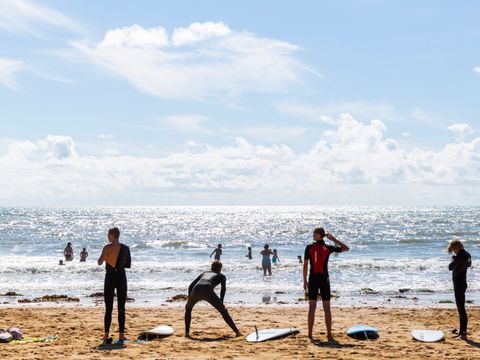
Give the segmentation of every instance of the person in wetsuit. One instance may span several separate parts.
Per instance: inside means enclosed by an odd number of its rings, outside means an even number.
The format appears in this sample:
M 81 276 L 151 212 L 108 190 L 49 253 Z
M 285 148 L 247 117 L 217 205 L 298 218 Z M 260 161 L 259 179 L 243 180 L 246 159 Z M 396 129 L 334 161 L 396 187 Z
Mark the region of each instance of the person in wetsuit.
M 465 293 L 467 289 L 467 271 L 468 267 L 471 267 L 471 256 L 464 248 L 463 243 L 459 240 L 451 240 L 447 249 L 448 254 L 455 253 L 449 266 L 449 270 L 452 271 L 452 277 L 454 289 L 455 300 L 459 316 L 460 328 L 457 336 L 461 339 L 466 340 L 467 338 L 467 329 L 468 317 L 465 308 Z
M 308 338 L 313 339 L 312 335 L 318 294 L 321 296 L 324 310 L 328 341 L 333 342 L 334 340 L 331 333 L 331 325 L 332 321 L 331 317 L 330 302 L 331 293 L 328 269 L 328 262 L 330 254 L 334 252 L 341 252 L 348 251 L 349 247 L 337 239 L 331 234 L 326 234 L 324 228 L 316 228 L 313 233 L 314 243 L 307 246 L 305 250 L 303 271 L 304 285 L 305 292 L 308 292 L 309 303 L 308 322 Z M 325 237 L 335 243 L 336 246 L 326 245 L 324 239 Z M 307 281 L 308 266 L 310 265 L 310 273 Z
M 223 303 L 226 290 L 226 277 L 221 273 L 222 265 L 220 261 L 216 260 L 211 263 L 211 271 L 208 271 L 201 274 L 190 284 L 188 291 L 188 300 L 185 309 L 185 336 L 190 338 L 190 331 L 191 315 L 193 308 L 198 301 L 205 300 L 219 311 L 225 321 L 231 328 L 235 332 L 236 336 L 242 336 L 229 314 Z M 221 283 L 220 299 L 215 292 L 214 288 Z
M 125 340 L 125 305 L 127 297 L 127 281 L 125 268 L 131 268 L 131 258 L 129 246 L 119 243 L 120 232 L 119 229 L 115 227 L 108 231 L 108 239 L 110 243 L 104 246 L 102 253 L 98 260 L 98 265 L 101 266 L 105 261 L 106 265 L 106 272 L 104 286 L 104 294 L 105 310 L 104 325 L 105 333 L 103 338 L 104 344 L 109 344 L 113 340 L 109 337 L 110 327 L 111 323 L 115 288 L 117 295 L 119 334 L 119 339 L 121 342 Z

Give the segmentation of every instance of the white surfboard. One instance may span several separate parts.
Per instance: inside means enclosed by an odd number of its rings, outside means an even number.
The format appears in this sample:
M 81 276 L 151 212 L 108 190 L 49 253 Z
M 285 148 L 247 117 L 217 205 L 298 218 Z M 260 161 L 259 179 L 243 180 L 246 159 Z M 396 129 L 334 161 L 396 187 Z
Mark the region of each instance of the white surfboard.
M 436 342 L 440 341 L 444 339 L 444 334 L 442 331 L 436 330 L 414 330 L 410 333 L 415 340 L 423 342 Z
M 174 329 L 169 326 L 164 325 L 145 331 L 139 335 L 142 337 L 145 337 L 147 340 L 156 338 L 169 336 L 173 334 L 174 333 Z
M 295 328 L 283 328 L 279 329 L 271 329 L 257 330 L 246 337 L 246 341 L 249 342 L 261 342 L 285 336 L 291 334 L 297 333 L 299 331 Z

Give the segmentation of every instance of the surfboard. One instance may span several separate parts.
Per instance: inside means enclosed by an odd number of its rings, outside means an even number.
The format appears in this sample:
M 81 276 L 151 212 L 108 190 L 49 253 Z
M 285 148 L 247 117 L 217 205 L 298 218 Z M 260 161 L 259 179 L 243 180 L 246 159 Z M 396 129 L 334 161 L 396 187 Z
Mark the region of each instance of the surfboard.
M 347 330 L 347 335 L 353 338 L 361 340 L 372 339 L 376 339 L 379 337 L 378 333 L 378 329 L 375 328 L 370 326 L 361 324 L 358 324 L 351 327 Z
M 149 340 L 168 336 L 172 335 L 174 333 L 174 329 L 169 326 L 164 325 L 145 331 L 140 334 L 139 338 L 143 338 L 147 340 Z
M 411 331 L 412 338 L 418 341 L 425 342 L 436 342 L 440 341 L 444 339 L 444 334 L 442 331 L 436 330 L 420 330 L 416 329 Z
M 296 328 L 289 328 L 271 329 L 257 330 L 256 326 L 255 328 L 256 331 L 247 336 L 246 339 L 247 342 L 261 342 L 278 338 L 282 337 L 299 332 Z

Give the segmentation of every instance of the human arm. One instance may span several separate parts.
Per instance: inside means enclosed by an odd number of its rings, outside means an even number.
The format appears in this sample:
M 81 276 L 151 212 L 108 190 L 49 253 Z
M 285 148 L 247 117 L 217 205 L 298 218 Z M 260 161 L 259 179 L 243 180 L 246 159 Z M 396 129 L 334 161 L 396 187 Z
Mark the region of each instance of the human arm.
M 128 246 L 125 246 L 125 248 L 126 254 L 124 267 L 127 268 L 131 268 L 131 255 L 130 250 Z
M 333 242 L 341 249 L 340 252 L 344 252 L 349 250 L 350 248 L 345 244 L 339 240 L 335 238 L 331 233 L 327 234 L 327 238 Z
M 99 266 L 102 265 L 105 260 L 105 246 L 102 250 L 102 252 L 100 256 L 97 261 L 97 263 Z
M 220 298 L 223 304 L 224 300 L 224 299 L 226 291 L 226 279 L 224 275 L 221 282 L 221 285 Z
M 214 253 L 215 253 L 217 249 L 214 249 L 212 253 L 210 255 L 210 259 Z
M 307 275 L 308 273 L 308 261 L 310 257 L 310 254 L 308 250 L 308 245 L 307 248 L 305 250 L 303 268 L 303 274 L 304 290 L 307 291 L 308 287 Z
M 465 254 L 458 254 L 454 256 L 452 256 L 452 260 L 450 264 L 449 265 L 449 270 L 454 272 L 455 273 L 460 273 L 465 272 L 467 268 L 471 266 L 471 259 L 468 255 L 464 253 Z

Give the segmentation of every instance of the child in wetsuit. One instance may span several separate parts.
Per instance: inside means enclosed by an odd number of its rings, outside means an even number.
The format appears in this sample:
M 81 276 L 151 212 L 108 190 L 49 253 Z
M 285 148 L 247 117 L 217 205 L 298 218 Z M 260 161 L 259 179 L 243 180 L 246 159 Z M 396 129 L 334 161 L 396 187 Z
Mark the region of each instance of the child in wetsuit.
M 452 277 L 454 288 L 455 300 L 460 322 L 460 328 L 457 337 L 466 340 L 467 338 L 467 329 L 468 317 L 465 308 L 465 295 L 467 287 L 467 271 L 468 267 L 471 267 L 471 256 L 464 248 L 463 243 L 459 240 L 451 240 L 447 249 L 448 254 L 455 253 L 449 266 L 449 270 L 452 271 Z
M 252 260 L 252 248 L 250 247 L 247 248 L 247 253 L 246 257 L 250 260 Z

